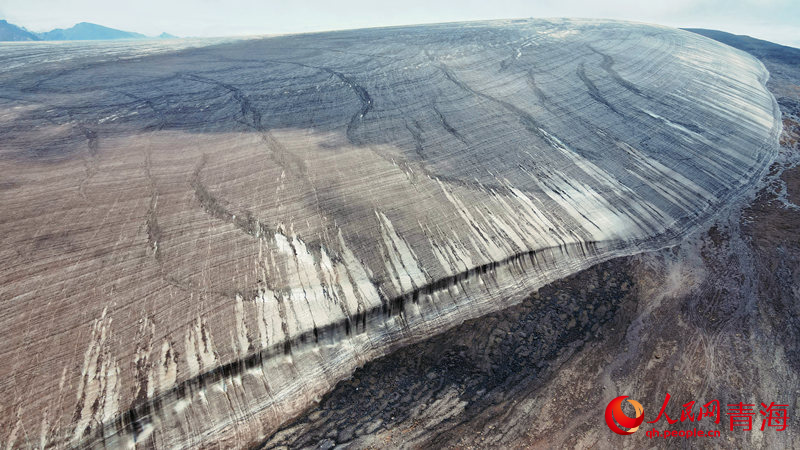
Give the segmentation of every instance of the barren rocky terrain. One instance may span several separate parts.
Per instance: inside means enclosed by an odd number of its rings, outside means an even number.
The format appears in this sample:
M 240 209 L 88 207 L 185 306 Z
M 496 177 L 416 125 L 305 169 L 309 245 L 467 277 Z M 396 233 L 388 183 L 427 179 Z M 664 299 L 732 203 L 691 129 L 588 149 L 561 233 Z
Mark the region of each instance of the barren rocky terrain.
M 646 436 L 612 437 L 602 422 L 602 407 L 617 393 L 630 395 L 650 408 L 666 390 L 681 400 L 687 396 L 796 401 L 796 309 L 793 152 L 797 145 L 797 111 L 780 116 L 798 102 L 794 65 L 768 62 L 688 31 L 622 22 L 521 20 L 358 30 L 221 43 L 177 44 L 12 45 L 0 48 L 0 154 L 0 338 L 0 441 L 12 447 L 119 447 L 403 445 L 581 445 L 612 442 L 641 446 Z M 795 427 L 780 433 L 746 435 L 753 443 L 794 445 Z M 767 69 L 787 71 L 770 81 Z

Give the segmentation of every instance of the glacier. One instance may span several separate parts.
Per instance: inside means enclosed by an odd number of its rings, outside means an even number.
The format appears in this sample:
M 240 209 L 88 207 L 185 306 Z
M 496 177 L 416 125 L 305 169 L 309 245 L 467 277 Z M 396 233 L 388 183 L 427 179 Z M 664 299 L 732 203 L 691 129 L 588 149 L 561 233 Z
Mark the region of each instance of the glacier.
M 0 68 L 0 201 L 2 237 L 0 278 L 1 394 L 4 399 L 0 441 L 28 447 L 253 445 L 308 407 L 365 362 L 479 316 L 513 305 L 545 284 L 611 258 L 671 246 L 714 218 L 733 198 L 746 194 L 775 158 L 781 126 L 778 104 L 765 87 L 769 74 L 759 61 L 743 52 L 689 32 L 658 26 L 615 21 L 530 19 L 366 29 L 239 40 L 180 43 L 113 43 L 63 46 L 36 44 L 0 46 L 6 68 Z

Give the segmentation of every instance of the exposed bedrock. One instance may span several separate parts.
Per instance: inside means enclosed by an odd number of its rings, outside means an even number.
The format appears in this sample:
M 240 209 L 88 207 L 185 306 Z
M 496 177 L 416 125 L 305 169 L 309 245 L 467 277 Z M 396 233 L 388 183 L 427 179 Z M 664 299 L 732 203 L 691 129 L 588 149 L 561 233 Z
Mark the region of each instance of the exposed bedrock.
M 745 53 L 685 31 L 629 23 L 525 20 L 375 29 L 279 37 L 180 50 L 121 48 L 40 45 L 0 47 L 0 55 L 20 62 L 0 71 L 0 237 L 0 336 L 2 340 L 0 441 L 22 446 L 243 445 L 261 441 L 367 361 L 475 317 L 513 305 L 544 284 L 613 257 L 671 245 L 713 218 L 716 210 L 751 187 L 775 156 L 781 127 L 778 105 L 764 86 L 769 75 L 762 64 Z

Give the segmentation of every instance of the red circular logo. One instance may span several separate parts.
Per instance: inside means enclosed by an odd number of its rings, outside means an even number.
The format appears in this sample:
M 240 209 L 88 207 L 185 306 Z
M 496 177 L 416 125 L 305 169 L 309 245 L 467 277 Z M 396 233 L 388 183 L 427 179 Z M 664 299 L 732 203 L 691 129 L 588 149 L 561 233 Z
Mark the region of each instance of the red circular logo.
M 611 401 L 608 405 L 605 411 L 605 420 L 610 429 L 614 432 L 621 435 L 628 435 L 636 432 L 644 419 L 643 412 L 643 408 L 639 402 L 630 399 L 626 400 L 635 408 L 635 418 L 628 417 L 622 410 L 622 401 L 628 398 L 628 396 L 619 396 Z M 626 432 L 618 426 L 617 424 L 628 429 Z

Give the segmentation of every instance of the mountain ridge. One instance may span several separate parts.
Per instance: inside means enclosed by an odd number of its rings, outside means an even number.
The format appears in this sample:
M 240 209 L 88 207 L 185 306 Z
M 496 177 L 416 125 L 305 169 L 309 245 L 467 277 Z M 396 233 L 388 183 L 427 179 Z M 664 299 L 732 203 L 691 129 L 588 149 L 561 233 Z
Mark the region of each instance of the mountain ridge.
M 115 29 L 87 22 L 81 22 L 71 27 L 64 29 L 59 28 L 46 32 L 37 34 L 42 40 L 98 40 L 121 39 L 138 39 L 147 38 L 143 34 Z
M 21 27 L 10 23 L 5 20 L 0 20 L 0 41 L 36 41 L 41 40 L 36 34 L 32 33 Z
M 49 31 L 37 33 L 28 31 L 23 27 L 10 23 L 3 19 L 0 23 L 0 41 L 64 41 L 87 40 L 125 40 L 154 38 L 163 39 L 174 39 L 179 37 L 163 32 L 157 36 L 151 37 L 140 33 L 116 29 L 89 22 L 80 22 L 68 28 L 57 28 Z

